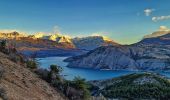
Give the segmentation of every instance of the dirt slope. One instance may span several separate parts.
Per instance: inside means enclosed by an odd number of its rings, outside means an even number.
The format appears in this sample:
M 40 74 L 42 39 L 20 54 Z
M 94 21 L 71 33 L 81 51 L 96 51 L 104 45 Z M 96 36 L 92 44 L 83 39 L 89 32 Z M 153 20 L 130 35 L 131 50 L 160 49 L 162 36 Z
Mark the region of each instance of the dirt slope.
M 55 90 L 47 83 L 39 78 L 38 77 L 38 76 L 25 67 L 21 66 L 20 65 L 13 62 L 8 59 L 8 56 L 0 52 L 0 69 L 5 71 L 4 72 L 3 76 L 1 79 L 0 88 L 2 88 L 4 89 L 6 93 L 5 93 L 8 100 L 65 100 L 66 98 L 60 93 L 56 90 Z

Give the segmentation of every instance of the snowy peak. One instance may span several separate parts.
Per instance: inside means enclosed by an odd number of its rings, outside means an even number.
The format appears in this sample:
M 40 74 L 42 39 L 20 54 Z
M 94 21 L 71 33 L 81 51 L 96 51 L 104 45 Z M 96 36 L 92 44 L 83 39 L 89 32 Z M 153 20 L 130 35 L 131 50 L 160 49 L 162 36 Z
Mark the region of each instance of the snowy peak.
M 42 38 L 46 35 L 42 32 L 39 32 L 35 34 L 31 37 L 36 38 Z
M 55 35 L 50 35 L 49 38 L 49 40 L 56 41 L 58 43 L 65 43 L 63 42 L 67 43 L 71 43 L 71 38 L 70 37 L 59 34 L 53 34 Z

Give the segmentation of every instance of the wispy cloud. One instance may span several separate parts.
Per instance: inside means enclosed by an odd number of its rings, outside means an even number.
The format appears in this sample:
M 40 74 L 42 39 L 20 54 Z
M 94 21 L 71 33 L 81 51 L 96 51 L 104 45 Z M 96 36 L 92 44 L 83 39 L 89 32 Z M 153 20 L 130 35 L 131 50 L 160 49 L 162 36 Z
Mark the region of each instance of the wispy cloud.
M 18 30 L 14 30 L 2 29 L 4 30 L 0 30 L 0 33 L 9 33 L 17 31 Z
M 152 21 L 156 22 L 159 21 L 166 20 L 170 19 L 170 15 L 166 15 L 168 16 L 162 16 L 152 17 Z
M 0 33 L 6 33 L 19 32 L 21 34 L 25 34 L 27 33 L 19 30 L 13 29 L 0 29 Z
M 146 9 L 145 8 L 144 13 L 146 16 L 150 16 L 153 11 L 155 11 L 155 9 Z
M 56 33 L 60 34 L 61 33 L 60 28 L 59 26 L 55 25 L 53 28 L 53 32 Z

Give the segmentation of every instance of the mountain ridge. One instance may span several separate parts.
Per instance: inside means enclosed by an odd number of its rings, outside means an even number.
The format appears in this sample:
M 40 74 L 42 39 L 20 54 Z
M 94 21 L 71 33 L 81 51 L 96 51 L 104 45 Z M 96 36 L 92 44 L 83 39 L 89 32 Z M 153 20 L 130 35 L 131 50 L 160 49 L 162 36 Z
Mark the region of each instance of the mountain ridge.
M 47 49 L 56 49 L 60 48 L 65 49 L 80 49 L 91 50 L 104 45 L 117 45 L 117 43 L 111 40 L 109 40 L 101 36 L 93 36 L 78 38 L 73 38 L 59 34 L 48 35 L 44 35 L 44 33 L 41 33 L 41 32 L 34 35 L 23 35 L 18 32 L 13 32 L 9 33 L 0 33 L 0 39 L 3 39 L 10 40 L 14 47 L 15 45 L 17 49 L 22 51 L 24 50 L 28 50 L 35 51 Z M 80 48 L 83 47 L 84 45 L 84 48 Z M 81 47 L 79 46 L 80 44 L 81 46 Z
M 168 71 L 170 67 L 169 58 L 170 60 L 170 46 L 158 45 L 139 45 L 135 44 L 137 45 L 131 45 L 125 46 L 127 45 L 115 46 L 110 46 L 100 47 L 85 54 L 78 56 L 68 58 L 64 61 L 69 62 L 67 67 L 77 67 L 84 68 L 101 69 L 120 70 L 144 70 L 155 71 L 157 70 Z

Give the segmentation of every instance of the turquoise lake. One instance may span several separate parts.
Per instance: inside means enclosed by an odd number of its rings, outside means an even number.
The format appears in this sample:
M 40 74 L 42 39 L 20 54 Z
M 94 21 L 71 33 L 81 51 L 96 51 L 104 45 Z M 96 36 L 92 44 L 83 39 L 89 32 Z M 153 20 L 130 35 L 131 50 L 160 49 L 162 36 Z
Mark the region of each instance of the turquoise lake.
M 117 71 L 107 70 L 98 70 L 92 69 L 76 68 L 72 68 L 66 67 L 67 63 L 62 61 L 68 57 L 47 57 L 45 58 L 37 58 L 38 62 L 40 63 L 40 67 L 43 68 L 44 68 L 48 69 L 51 64 L 55 64 L 61 66 L 63 69 L 62 76 L 63 74 L 65 78 L 69 80 L 72 80 L 75 76 L 79 76 L 86 79 L 87 80 L 96 80 L 107 79 L 117 77 L 119 76 L 128 74 L 133 73 L 137 73 L 137 71 L 127 71 L 121 70 Z M 170 78 L 170 72 L 158 72 L 161 73 L 163 75 L 164 75 Z

